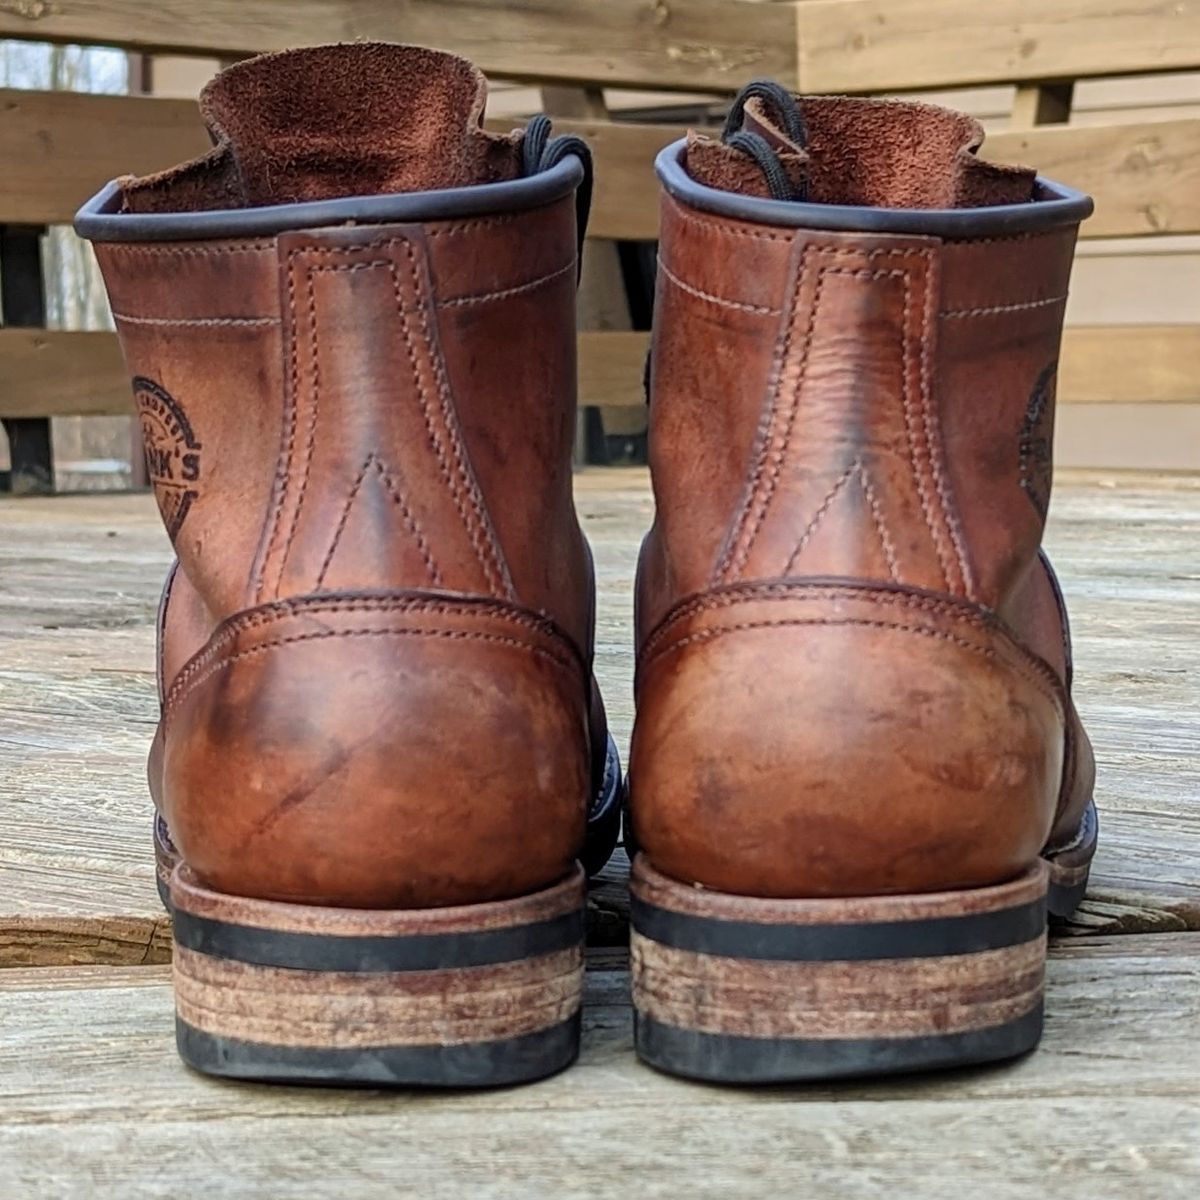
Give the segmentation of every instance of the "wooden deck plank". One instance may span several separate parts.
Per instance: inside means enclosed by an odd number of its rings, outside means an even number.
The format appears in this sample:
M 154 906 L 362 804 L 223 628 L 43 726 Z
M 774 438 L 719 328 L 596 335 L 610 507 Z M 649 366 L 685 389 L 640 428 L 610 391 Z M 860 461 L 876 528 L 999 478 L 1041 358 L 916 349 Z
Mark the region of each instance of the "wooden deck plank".
M 187 1071 L 174 1056 L 169 975 L 163 968 L 13 970 L 0 974 L 0 1195 L 185 1197 L 215 1190 L 224 1198 L 310 1196 L 317 1178 L 323 1194 L 441 1197 L 488 1196 L 494 1200 L 626 1196 L 631 1186 L 647 1198 L 833 1194 L 851 1200 L 897 1195 L 952 1200 L 973 1192 L 992 1200 L 1193 1196 L 1200 1179 L 1200 1100 L 1195 1083 L 1200 1067 L 1200 933 L 1083 940 L 1061 948 L 1050 963 L 1048 1032 L 1040 1051 L 1012 1065 L 929 1077 L 797 1088 L 725 1089 L 673 1080 L 638 1064 L 632 1055 L 627 973 L 612 968 L 589 971 L 582 1060 L 568 1072 L 530 1087 L 469 1093 L 359 1092 L 220 1084 Z
M 0 501 L 0 907 L 0 965 L 162 961 L 167 954 L 148 841 L 150 806 L 144 783 L 144 756 L 156 716 L 153 674 L 153 617 L 169 553 L 149 496 L 100 496 Z M 1065 474 L 1056 494 L 1049 540 L 1071 604 L 1077 642 L 1078 695 L 1099 755 L 1103 839 L 1092 892 L 1076 928 L 1089 932 L 1200 929 L 1200 817 L 1194 731 L 1200 696 L 1193 646 L 1200 591 L 1194 548 L 1200 541 L 1200 478 Z M 643 470 L 596 470 L 578 476 L 577 496 L 599 571 L 598 670 L 618 743 L 626 747 L 632 722 L 631 594 L 639 540 L 652 518 L 652 502 Z M 620 937 L 620 884 L 616 879 L 598 898 L 606 942 Z

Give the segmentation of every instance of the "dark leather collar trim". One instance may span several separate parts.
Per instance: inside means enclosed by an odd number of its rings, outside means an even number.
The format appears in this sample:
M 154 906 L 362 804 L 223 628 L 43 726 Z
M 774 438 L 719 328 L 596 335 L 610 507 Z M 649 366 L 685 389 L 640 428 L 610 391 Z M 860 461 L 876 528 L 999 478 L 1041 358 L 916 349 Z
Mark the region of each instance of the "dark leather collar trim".
M 747 197 L 698 183 L 688 175 L 682 162 L 687 140 L 681 139 L 665 147 L 656 158 L 656 171 L 667 192 L 687 206 L 733 219 L 772 226 L 866 233 L 926 235 L 952 239 L 999 237 L 1038 232 L 1078 223 L 1091 214 L 1094 206 L 1090 196 L 1040 177 L 1036 178 L 1037 200 L 1026 204 L 956 209 L 892 209 L 785 201 Z
M 585 172 L 578 157 L 571 155 L 551 169 L 526 178 L 462 188 L 347 198 L 289 204 L 194 212 L 140 214 L 120 213 L 121 191 L 118 182 L 111 182 L 84 204 L 75 217 L 74 228 L 81 237 L 97 242 L 145 242 L 219 239 L 275 235 L 280 232 L 345 224 L 388 224 L 454 219 L 537 208 L 572 194 L 582 181 Z

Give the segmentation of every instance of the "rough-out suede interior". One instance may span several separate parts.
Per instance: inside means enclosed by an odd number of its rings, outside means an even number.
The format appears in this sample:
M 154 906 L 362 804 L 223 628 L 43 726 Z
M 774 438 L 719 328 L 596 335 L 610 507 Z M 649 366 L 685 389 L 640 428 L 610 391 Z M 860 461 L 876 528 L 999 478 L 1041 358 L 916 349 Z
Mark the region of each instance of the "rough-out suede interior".
M 520 134 L 495 135 L 482 128 L 488 86 L 482 73 L 466 60 L 430 49 L 378 43 L 328 46 L 259 57 L 228 69 L 205 88 L 200 99 L 201 115 L 216 145 L 208 154 L 174 169 L 146 177 L 120 179 L 124 211 L 145 213 L 198 211 L 460 187 L 512 179 L 521 175 Z
M 744 128 L 763 136 L 776 151 L 794 187 L 805 188 L 810 202 L 890 208 L 964 208 L 1025 203 L 1034 199 L 1035 172 L 1029 168 L 992 164 L 976 157 L 985 133 L 979 123 L 966 115 L 918 102 L 837 97 L 800 97 L 799 102 L 807 128 L 808 146 L 798 147 L 774 123 L 762 101 L 754 98 L 746 104 Z M 693 131 L 689 136 L 686 164 L 688 172 L 698 183 L 744 195 L 767 197 L 769 193 L 763 173 L 750 156 L 708 135 Z

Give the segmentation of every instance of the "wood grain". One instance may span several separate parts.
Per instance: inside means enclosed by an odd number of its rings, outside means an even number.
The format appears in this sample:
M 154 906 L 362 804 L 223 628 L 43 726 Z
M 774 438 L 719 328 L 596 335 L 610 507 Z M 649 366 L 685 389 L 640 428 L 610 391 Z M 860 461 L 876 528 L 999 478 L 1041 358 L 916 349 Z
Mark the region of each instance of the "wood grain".
M 0 222 L 41 224 L 68 223 L 83 200 L 112 178 L 164 169 L 209 148 L 194 101 L 0 90 L 0 160 L 6 164 L 5 185 L 0 191 Z M 1096 196 L 1097 212 L 1081 231 L 1088 238 L 1200 232 L 1200 121 L 1195 118 L 1109 126 L 1044 128 L 990 134 L 982 153 L 994 161 L 1028 163 L 1045 175 Z M 592 145 L 597 181 L 588 236 L 599 239 L 654 239 L 658 229 L 660 195 L 652 164 L 659 149 L 687 132 L 683 126 L 619 124 L 599 119 L 555 119 L 555 130 L 580 134 Z M 503 132 L 515 127 L 519 120 L 495 120 L 489 126 Z
M 362 40 L 385 40 L 437 47 L 473 59 L 491 76 L 531 80 L 563 80 L 643 87 L 734 91 L 748 78 L 763 75 L 795 80 L 794 16 L 789 5 L 756 6 L 741 0 L 507 0 L 503 5 L 486 0 L 210 0 L 167 0 L 0 0 L 0 36 L 56 42 L 100 43 L 145 52 L 201 53 L 223 58 L 302 45 Z
M 966 4 L 953 0 L 805 0 L 797 5 L 800 91 L 830 93 L 927 89 L 999 82 L 1071 80 L 1095 76 L 1182 70 L 1197 67 L 1200 41 L 1200 0 L 1052 0 L 993 0 L 985 4 Z
M 17 328 L 0 328 L 0 417 L 19 417 L 61 415 L 106 415 L 133 412 L 133 398 L 116 335 L 102 332 L 71 332 Z
M 465 1195 L 514 1200 L 627 1197 L 632 1178 L 647 1197 L 717 1200 L 755 1196 L 832 1195 L 851 1200 L 897 1196 L 957 1200 L 965 1193 L 997 1200 L 1110 1200 L 1190 1198 L 1200 1181 L 1198 1073 L 1200 1069 L 1200 934 L 1089 940 L 1058 948 L 1049 962 L 1047 1029 L 1041 1050 L 1011 1065 L 931 1077 L 793 1088 L 719 1089 L 680 1082 L 638 1065 L 632 1055 L 627 973 L 610 958 L 606 968 L 587 972 L 583 1053 L 575 1068 L 532 1087 L 445 1095 L 230 1086 L 189 1073 L 175 1058 L 169 978 L 163 968 L 0 971 L 0 1195 L 26 1197 L 179 1197 L 216 1191 L 228 1199 L 311 1197 L 318 1178 L 322 1194 L 461 1200 Z
M 104 496 L 0 501 L 0 831 L 0 965 L 164 961 L 164 919 L 156 896 L 144 759 L 156 719 L 152 620 L 170 554 L 149 496 Z M 1077 646 L 1077 696 L 1097 750 L 1102 834 L 1090 895 L 1073 928 L 1080 933 L 1200 930 L 1200 767 L 1195 754 L 1200 675 L 1194 668 L 1195 615 L 1200 605 L 1195 549 L 1200 542 L 1200 478 L 1191 476 L 1107 475 L 1065 472 L 1058 478 L 1048 542 L 1068 596 Z M 586 470 L 576 478 L 577 503 L 595 555 L 598 577 L 597 667 L 614 734 L 624 753 L 632 723 L 632 591 L 639 541 L 652 520 L 653 503 L 644 470 Z M 628 914 L 620 863 L 591 902 L 592 937 L 610 945 L 622 941 Z
M 1200 121 L 1188 119 L 1105 126 L 1063 126 L 989 133 L 982 150 L 983 156 L 997 162 L 1034 165 L 1041 175 L 1087 192 L 1096 199 L 1096 211 L 1080 230 L 1085 238 L 1119 237 L 1200 232 Z

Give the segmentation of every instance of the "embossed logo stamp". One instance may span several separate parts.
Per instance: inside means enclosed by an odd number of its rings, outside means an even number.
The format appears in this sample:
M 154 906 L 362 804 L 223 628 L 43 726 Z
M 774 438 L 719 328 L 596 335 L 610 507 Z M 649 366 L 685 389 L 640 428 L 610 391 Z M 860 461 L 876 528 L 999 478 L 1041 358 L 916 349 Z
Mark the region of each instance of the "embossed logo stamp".
M 139 375 L 133 379 L 133 389 L 142 428 L 149 474 L 154 487 L 161 514 L 171 538 L 176 536 L 199 494 L 196 488 L 201 476 L 201 446 L 181 406 L 160 384 Z
M 1044 521 L 1047 514 L 1052 484 L 1052 448 L 1056 383 L 1058 364 L 1057 359 L 1046 366 L 1038 376 L 1030 396 L 1021 432 L 1019 458 L 1021 486 Z

